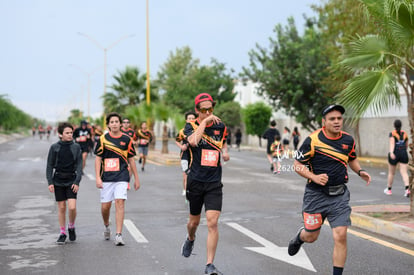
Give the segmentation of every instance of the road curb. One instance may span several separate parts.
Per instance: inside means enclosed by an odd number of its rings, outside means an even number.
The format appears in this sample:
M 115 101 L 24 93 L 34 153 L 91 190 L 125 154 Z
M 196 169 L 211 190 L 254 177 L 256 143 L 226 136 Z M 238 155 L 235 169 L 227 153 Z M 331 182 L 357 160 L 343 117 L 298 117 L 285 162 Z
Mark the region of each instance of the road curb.
M 391 222 L 378 219 L 359 213 L 352 213 L 351 216 L 352 226 L 366 230 L 375 233 L 379 234 L 396 239 L 407 243 L 414 244 L 414 229 L 409 227 L 404 226 Z

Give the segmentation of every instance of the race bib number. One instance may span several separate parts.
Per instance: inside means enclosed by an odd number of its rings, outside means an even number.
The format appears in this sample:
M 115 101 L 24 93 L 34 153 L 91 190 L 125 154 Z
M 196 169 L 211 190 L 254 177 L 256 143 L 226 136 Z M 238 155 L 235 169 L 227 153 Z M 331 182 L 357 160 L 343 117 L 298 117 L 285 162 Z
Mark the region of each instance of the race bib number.
M 304 219 L 304 224 L 306 229 L 309 230 L 315 230 L 319 229 L 322 225 L 322 216 L 320 213 L 314 214 L 310 214 L 305 212 L 303 213 Z
M 79 142 L 86 142 L 87 141 L 87 137 L 85 136 L 80 136 L 79 138 Z
M 140 143 L 139 141 L 140 145 L 147 145 L 148 144 L 148 140 L 144 139 L 140 139 Z
M 110 172 L 119 171 L 120 169 L 120 164 L 119 159 L 115 158 L 104 159 L 104 171 L 106 172 Z
M 219 158 L 219 152 L 215 150 L 212 150 L 202 149 L 201 164 L 202 166 L 206 166 L 217 167 L 218 160 Z

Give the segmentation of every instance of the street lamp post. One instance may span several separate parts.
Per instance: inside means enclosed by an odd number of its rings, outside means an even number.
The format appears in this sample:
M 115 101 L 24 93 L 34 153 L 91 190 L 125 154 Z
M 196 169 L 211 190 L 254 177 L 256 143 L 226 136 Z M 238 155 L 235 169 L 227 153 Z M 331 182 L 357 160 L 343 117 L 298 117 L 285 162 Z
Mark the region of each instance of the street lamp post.
M 73 64 L 68 64 L 71 66 L 75 68 L 81 72 L 82 73 L 86 75 L 88 80 L 87 84 L 88 96 L 88 107 L 87 105 L 88 110 L 88 114 L 87 121 L 90 122 L 90 85 L 91 80 L 90 79 L 92 75 L 100 69 L 101 69 L 102 66 L 100 66 L 96 68 L 92 71 L 88 73 L 89 72 L 87 72 L 77 65 Z
M 78 34 L 87 38 L 91 41 L 99 48 L 104 51 L 104 95 L 106 94 L 106 90 L 107 68 L 107 54 L 108 50 L 109 50 L 115 46 L 123 40 L 134 36 L 134 34 L 122 36 L 117 40 L 111 44 L 107 47 L 102 46 L 99 42 L 90 36 L 84 33 L 78 32 Z M 106 125 L 105 120 L 105 116 L 104 119 L 104 128 Z M 104 111 L 104 117 L 105 115 L 105 109 Z

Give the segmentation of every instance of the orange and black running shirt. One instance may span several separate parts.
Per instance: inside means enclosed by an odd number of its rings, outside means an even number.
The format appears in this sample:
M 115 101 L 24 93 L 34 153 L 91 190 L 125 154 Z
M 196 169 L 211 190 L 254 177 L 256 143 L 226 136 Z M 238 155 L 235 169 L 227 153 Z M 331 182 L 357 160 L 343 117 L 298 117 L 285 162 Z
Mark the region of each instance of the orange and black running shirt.
M 187 144 L 188 144 L 188 142 L 184 133 L 184 128 L 180 130 L 176 137 L 176 141 L 180 143 Z M 190 160 L 191 158 L 190 149 L 188 148 L 187 150 L 183 151 L 181 149 L 180 156 L 181 160 Z
M 323 127 L 310 135 L 305 139 L 296 156 L 296 160 L 303 164 L 308 166 L 309 170 L 315 174 L 327 174 L 329 178 L 325 187 L 308 180 L 308 186 L 312 189 L 325 189 L 329 186 L 340 185 L 348 182 L 347 166 L 349 161 L 356 159 L 355 142 L 352 136 L 345 132 L 341 131 L 340 136 L 336 138 L 328 138 L 325 133 Z
M 145 131 L 139 129 L 137 133 L 138 133 L 138 146 L 141 147 L 147 147 L 152 140 L 152 136 L 151 132 L 147 130 Z
M 122 128 L 121 127 L 121 131 L 129 136 L 135 141 L 138 139 L 138 136 L 137 136 L 135 131 L 131 128 L 126 129 Z
M 123 133 L 119 136 L 114 136 L 109 132 L 100 136 L 100 137 L 95 148 L 95 154 L 102 158 L 100 173 L 103 182 L 116 182 L 125 181 L 129 182 L 130 178 L 128 168 L 128 158 L 134 157 L 136 154 L 131 138 L 127 135 Z
M 192 158 L 189 164 L 190 168 L 190 172 L 189 176 L 196 181 L 209 183 L 210 182 L 221 182 L 222 175 L 221 158 L 221 151 L 227 136 L 227 128 L 221 121 L 220 123 L 207 125 L 200 141 L 196 147 L 189 146 L 191 156 Z M 188 137 L 192 135 L 199 126 L 198 118 L 195 122 L 187 123 L 184 129 L 184 135 Z
M 405 131 L 401 130 L 398 132 L 395 130 L 391 132 L 389 136 L 390 138 L 393 137 L 395 141 L 394 152 L 392 153 L 397 153 L 402 151 L 405 152 L 406 152 L 407 149 L 408 137 L 407 133 Z

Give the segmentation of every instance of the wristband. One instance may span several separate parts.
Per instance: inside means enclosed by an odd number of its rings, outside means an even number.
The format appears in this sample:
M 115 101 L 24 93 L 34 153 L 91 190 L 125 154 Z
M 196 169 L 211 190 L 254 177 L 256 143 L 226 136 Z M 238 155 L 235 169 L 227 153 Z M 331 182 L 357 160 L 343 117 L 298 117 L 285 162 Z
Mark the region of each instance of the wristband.
M 357 176 L 361 176 L 360 173 L 362 171 L 366 171 L 364 169 L 360 169 L 357 174 L 359 175 Z

